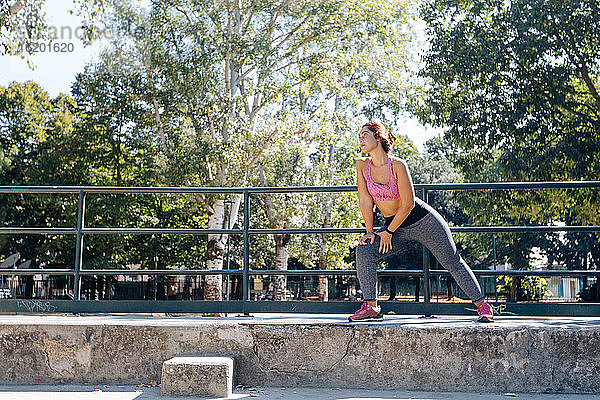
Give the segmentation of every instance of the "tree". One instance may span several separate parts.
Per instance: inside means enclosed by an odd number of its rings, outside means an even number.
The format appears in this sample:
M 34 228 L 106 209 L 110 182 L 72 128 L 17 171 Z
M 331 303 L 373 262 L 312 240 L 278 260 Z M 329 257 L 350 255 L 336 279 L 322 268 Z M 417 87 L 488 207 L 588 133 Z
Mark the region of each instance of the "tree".
M 338 73 L 338 60 L 348 60 L 343 55 L 356 43 L 376 45 L 390 35 L 388 28 L 405 18 L 403 2 L 362 2 L 354 0 L 308 1 L 214 1 L 202 3 L 180 0 L 154 2 L 147 13 L 129 6 L 117 7 L 114 27 L 137 25 L 146 33 L 138 38 L 129 36 L 129 41 L 140 45 L 127 47 L 127 41 L 123 41 L 123 48 L 133 49 L 139 53 L 141 62 L 132 67 L 144 69 L 150 89 L 154 93 L 165 139 L 165 175 L 186 185 L 213 186 L 246 185 L 259 162 L 265 164 L 264 152 L 278 140 L 272 121 L 293 110 L 309 114 L 314 104 L 326 100 L 315 95 L 310 100 L 307 92 L 316 92 Z M 228 221 L 235 221 L 240 204 L 240 197 L 235 198 L 229 215 L 225 215 L 224 196 L 201 196 L 209 215 L 208 228 L 224 228 Z M 209 269 L 222 269 L 226 235 L 209 235 L 205 266 Z M 207 277 L 208 299 L 221 299 L 221 276 Z M 357 68 L 354 83 L 369 78 L 368 71 Z M 333 81 L 337 82 L 348 77 L 337 75 Z M 196 160 L 182 163 L 181 159 Z
M 445 1 L 431 0 L 424 3 L 421 14 L 427 23 L 432 46 L 426 55 L 422 76 L 426 81 L 421 108 L 416 111 L 422 120 L 439 127 L 448 127 L 444 137 L 451 148 L 452 158 L 468 181 L 481 178 L 481 171 L 492 164 L 497 180 L 540 180 L 597 179 L 600 171 L 598 156 L 600 149 L 600 99 L 598 92 L 600 65 L 600 7 L 597 2 L 584 0 L 562 1 Z M 598 196 L 582 191 L 578 211 L 587 207 L 586 199 L 597 204 Z M 541 207 L 550 209 L 556 199 L 563 207 L 568 203 L 558 197 L 547 197 Z M 586 222 L 598 221 L 597 216 L 581 213 Z M 534 219 L 537 207 L 526 213 Z
M 96 184 L 120 186 L 129 185 L 138 185 L 142 182 L 149 184 L 156 180 L 157 173 L 156 158 L 159 142 L 155 135 L 153 113 L 149 101 L 148 94 L 144 89 L 144 77 L 126 70 L 119 73 L 107 70 L 106 64 L 100 63 L 88 66 L 84 72 L 78 75 L 72 89 L 72 93 L 81 113 L 79 120 L 80 145 L 87 146 L 89 152 L 96 156 L 88 159 L 94 163 L 88 166 L 99 175 L 94 178 Z
M 43 41 L 55 39 L 56 30 L 51 30 L 42 7 L 46 4 L 46 0 L 0 0 L 0 56 L 15 55 L 26 57 L 35 53 L 35 45 Z M 73 12 L 83 19 L 80 39 L 87 44 L 100 36 L 101 28 L 98 24 L 99 15 L 103 12 L 107 2 L 103 0 L 95 0 L 89 1 L 73 0 L 74 8 Z
M 7 87 L 0 87 L 0 151 L 4 156 L 0 163 L 0 185 L 49 185 L 71 184 L 75 175 L 71 167 L 68 145 L 73 138 L 75 106 L 72 98 L 62 95 L 52 100 L 43 89 L 33 82 L 22 83 L 14 83 Z M 0 204 L 0 219 L 8 226 L 25 227 L 76 226 L 76 200 L 73 196 L 49 195 L 27 195 L 11 194 L 3 196 L 3 200 Z M 58 235 L 17 235 L 9 236 L 1 235 L 0 240 L 0 254 L 6 256 L 19 252 L 24 260 L 32 260 L 32 267 L 70 268 L 74 259 L 74 249 L 65 244 L 67 239 Z M 30 295 L 32 285 L 26 284 Z
M 0 180 L 3 185 L 101 185 L 150 186 L 155 183 L 157 174 L 154 164 L 155 147 L 152 141 L 152 111 L 144 107 L 137 89 L 138 80 L 128 75 L 105 74 L 98 70 L 89 70 L 79 75 L 74 86 L 74 99 L 63 94 L 52 100 L 36 83 L 14 84 L 0 90 L 0 150 L 9 156 L 3 159 Z M 123 226 L 136 227 L 157 225 L 190 224 L 189 220 L 177 221 L 172 215 L 176 209 L 180 215 L 188 215 L 189 207 L 182 207 L 175 201 L 166 202 L 158 197 L 116 195 L 96 196 L 88 195 L 86 211 L 88 226 L 105 227 Z M 51 227 L 76 225 L 77 198 L 71 195 L 8 195 L 0 208 L 0 218 L 10 226 Z M 85 246 L 84 268 L 113 268 L 139 263 L 145 267 L 155 254 L 155 249 L 147 245 L 142 236 L 87 236 Z M 73 247 L 63 237 L 48 235 L 2 236 L 2 254 L 21 253 L 27 259 L 33 259 L 33 267 L 72 268 L 75 256 Z M 193 264 L 192 249 L 185 253 L 164 250 L 160 260 L 172 264 L 177 257 L 186 264 Z M 99 293 L 105 297 L 108 293 L 108 280 L 98 277 Z M 191 238 L 187 236 L 180 247 L 189 249 Z
M 317 129 L 313 135 L 312 147 L 315 150 L 308 155 L 308 165 L 305 177 L 305 186 L 316 186 L 356 185 L 355 160 L 358 153 L 356 146 L 356 128 L 350 117 L 341 112 L 342 100 L 337 96 L 333 110 L 323 111 L 318 118 Z M 353 228 L 361 219 L 355 193 L 312 193 L 305 195 L 308 205 L 302 222 L 305 228 Z M 351 247 L 355 245 L 356 235 L 326 234 L 297 236 L 293 242 L 294 254 L 309 268 L 315 267 L 319 270 L 338 269 L 348 269 L 349 264 L 345 259 Z M 319 276 L 318 298 L 322 301 L 328 301 L 329 286 L 327 276 Z
M 306 142 L 301 140 L 302 130 L 285 134 L 286 127 L 293 130 L 294 126 L 277 128 L 277 134 L 290 138 L 285 144 L 279 141 L 278 145 L 272 145 L 265 152 L 265 161 L 257 164 L 258 173 L 256 186 L 303 186 L 308 171 L 304 164 L 304 156 L 306 152 Z M 289 228 L 301 221 L 307 206 L 306 199 L 300 194 L 288 193 L 278 194 L 260 193 L 255 198 L 265 215 L 268 228 L 273 229 Z M 292 238 L 291 234 L 274 234 L 273 239 L 275 244 L 274 269 L 279 270 L 287 270 L 288 266 L 289 252 L 288 246 Z M 285 276 L 278 275 L 274 277 L 274 300 L 286 301 L 286 284 L 287 280 Z
M 77 160 L 80 168 L 92 172 L 89 180 L 92 184 L 104 186 L 155 186 L 163 182 L 159 154 L 162 143 L 158 132 L 152 98 L 154 94 L 148 88 L 147 76 L 141 71 L 130 68 L 115 68 L 111 62 L 120 55 L 108 52 L 96 63 L 87 66 L 84 72 L 78 75 L 72 89 L 80 112 L 78 120 L 78 146 L 82 148 L 85 155 Z M 150 240 L 144 235 L 127 236 L 91 236 L 87 242 L 92 244 L 86 252 L 86 267 L 111 268 L 139 265 L 141 269 L 162 267 L 195 268 L 201 261 L 201 252 L 206 250 L 206 242 L 197 243 L 195 237 L 187 235 L 165 237 L 160 235 L 154 236 Z M 88 200 L 89 224 L 98 227 L 124 226 L 129 227 L 193 228 L 204 222 L 206 215 L 197 205 L 181 195 L 100 195 Z
M 423 3 L 421 14 L 426 22 L 432 45 L 424 57 L 422 99 L 415 111 L 422 121 L 446 129 L 444 139 L 448 157 L 467 181 L 511 181 L 598 180 L 600 169 L 598 158 L 600 139 L 600 98 L 597 93 L 600 82 L 600 5 L 594 1 L 451 1 L 430 0 Z M 492 225 L 553 224 L 560 221 L 576 224 L 598 224 L 598 213 L 589 211 L 596 209 L 599 201 L 597 190 L 514 190 L 458 193 L 456 198 L 475 224 Z M 502 234 L 495 237 L 508 246 L 500 246 L 501 255 L 518 268 L 529 268 L 531 249 L 537 246 L 551 259 L 556 256 L 552 235 L 545 236 Z

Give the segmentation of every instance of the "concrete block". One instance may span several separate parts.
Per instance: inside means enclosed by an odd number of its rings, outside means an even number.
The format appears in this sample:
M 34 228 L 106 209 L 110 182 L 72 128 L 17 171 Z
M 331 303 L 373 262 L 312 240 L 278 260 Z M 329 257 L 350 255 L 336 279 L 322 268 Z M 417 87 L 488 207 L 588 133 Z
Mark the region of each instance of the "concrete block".
M 195 396 L 207 396 L 228 397 L 232 395 L 233 375 L 233 359 L 228 357 L 177 356 L 163 363 L 162 371 L 161 394 L 166 395 Z

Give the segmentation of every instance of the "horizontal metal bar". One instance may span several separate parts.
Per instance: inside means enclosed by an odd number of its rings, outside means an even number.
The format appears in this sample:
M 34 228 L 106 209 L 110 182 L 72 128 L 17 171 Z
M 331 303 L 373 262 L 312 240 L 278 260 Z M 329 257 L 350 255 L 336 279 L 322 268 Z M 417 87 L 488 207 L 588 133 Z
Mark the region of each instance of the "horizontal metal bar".
M 109 269 L 111 270 L 103 269 L 94 270 L 86 269 L 80 270 L 80 274 L 89 276 L 92 275 L 137 275 L 137 276 L 144 275 L 161 275 L 174 276 L 178 275 L 183 276 L 222 275 L 241 275 L 244 271 L 240 269 L 222 270 L 203 270 L 197 269 L 175 270 L 123 270 Z
M 251 193 L 289 193 L 312 192 L 353 192 L 357 191 L 357 185 L 349 185 L 347 186 L 303 186 L 281 187 L 251 187 L 246 189 Z
M 0 186 L 0 194 L 30 193 L 35 194 L 75 194 L 83 191 L 87 193 L 102 194 L 158 194 L 162 193 L 169 194 L 219 193 L 226 194 L 238 194 L 248 191 L 252 193 L 277 193 L 320 192 L 350 192 L 358 190 L 356 185 L 351 186 L 324 186 L 320 187 L 316 186 L 280 187 L 239 187 L 235 188 L 221 187 L 113 187 L 91 186 L 73 187 L 75 186 Z
M 242 301 L 199 301 L 195 300 L 185 301 L 178 300 L 164 301 L 123 300 L 48 300 L 10 299 L 0 301 L 0 312 L 39 313 L 151 313 L 156 312 L 179 313 L 242 313 Z M 536 303 L 491 303 L 499 320 L 504 316 L 600 316 L 600 303 L 570 303 L 538 302 Z M 331 301 L 327 302 L 313 301 L 267 301 L 255 302 L 251 301 L 246 304 L 246 310 L 251 313 L 306 313 L 351 314 L 360 306 L 360 302 L 348 301 Z M 381 301 L 383 314 L 410 315 L 454 315 L 477 316 L 476 307 L 469 302 L 457 303 L 433 303 L 393 301 Z M 340 323 L 347 323 L 346 315 L 340 317 Z
M 188 269 L 184 270 L 135 270 L 105 269 L 91 270 L 80 270 L 81 275 L 93 276 L 98 275 L 117 275 L 140 276 L 150 275 L 173 276 L 195 276 L 218 275 L 243 275 L 243 269 L 215 270 Z M 476 276 L 552 276 L 577 277 L 600 277 L 600 270 L 480 270 L 472 270 Z M 357 276 L 357 270 L 255 270 L 249 270 L 249 275 L 258 276 L 341 276 Z M 74 275 L 75 269 L 0 269 L 0 275 L 18 275 L 22 276 L 39 274 L 52 275 Z M 425 274 L 422 269 L 387 269 L 376 271 L 381 276 L 408 276 L 421 277 Z M 443 276 L 451 276 L 447 270 L 430 270 L 430 275 Z
M 145 228 L 120 228 L 85 228 L 81 231 L 85 234 L 124 234 L 133 235 L 142 234 L 146 235 L 151 234 L 179 235 L 184 234 L 200 235 L 215 234 L 243 234 L 243 229 L 189 229 L 185 228 L 177 229 Z M 492 232 L 496 233 L 511 232 L 600 232 L 600 226 L 489 226 L 485 227 L 450 227 L 452 232 L 472 233 L 477 232 Z M 253 235 L 272 234 L 320 234 L 324 233 L 345 234 L 365 233 L 364 228 L 290 228 L 286 229 L 250 229 L 249 233 Z M 77 231 L 73 228 L 0 228 L 0 234 L 12 235 L 33 234 L 68 235 L 76 235 Z
M 144 228 L 85 228 L 81 230 L 85 234 L 127 234 L 131 235 L 138 234 L 164 234 L 168 235 L 189 234 L 199 235 L 210 234 L 241 234 L 245 231 L 241 229 L 188 229 L 184 228 L 180 229 Z
M 0 186 L 0 193 L 8 194 L 15 193 L 68 193 L 75 194 L 81 191 L 88 193 L 110 193 L 114 194 L 133 193 L 215 193 L 242 193 L 246 191 L 253 193 L 282 193 L 305 192 L 349 192 L 358 190 L 356 185 L 348 186 L 307 186 L 285 187 L 158 187 L 114 187 L 92 186 Z M 510 182 L 476 183 L 425 184 L 415 184 L 414 189 L 439 190 L 484 190 L 513 189 L 548 189 L 571 188 L 600 188 L 600 181 L 558 181 L 556 182 Z
M 477 276 L 553 276 L 576 277 L 589 277 L 600 276 L 600 270 L 589 270 L 585 271 L 575 270 L 473 270 L 473 273 Z M 430 270 L 430 275 L 450 276 L 449 272 L 445 270 Z M 391 275 L 396 275 L 392 271 Z M 416 276 L 416 273 L 412 274 Z
M 589 277 L 600 276 L 600 270 L 590 270 L 586 271 L 576 270 L 507 270 L 503 271 L 497 270 L 472 270 L 476 276 L 501 276 L 505 275 L 516 276 L 552 276 Z M 250 270 L 250 275 L 261 275 L 270 276 L 275 275 L 298 276 L 338 276 L 357 275 L 356 270 L 287 270 L 283 271 L 279 270 Z M 425 275 L 423 269 L 386 269 L 384 270 L 378 270 L 377 274 L 381 276 L 410 276 L 421 277 Z M 446 270 L 430 270 L 430 275 L 447 276 L 451 274 Z
M 76 271 L 73 269 L 14 269 L 10 269 L 6 268 L 4 269 L 0 269 L 0 275 L 17 275 L 22 276 L 42 274 L 45 275 L 73 275 Z
M 600 226 L 492 226 L 480 227 L 477 226 L 473 227 L 450 227 L 452 232 L 494 232 L 498 233 L 507 232 L 581 232 L 595 232 L 600 231 Z
M 562 181 L 554 182 L 505 182 L 483 183 L 453 183 L 431 184 L 415 184 L 414 186 L 415 190 L 423 189 L 430 190 L 488 190 L 511 189 L 564 189 L 587 188 L 600 188 L 600 181 Z
M 276 275 L 295 276 L 315 276 L 319 275 L 324 276 L 343 276 L 347 275 L 351 276 L 357 274 L 356 270 L 259 270 L 251 269 L 249 272 L 250 275 L 257 275 L 272 276 Z
M 75 228 L 39 228 L 17 227 L 0 227 L 0 234 L 14 235 L 31 234 L 44 234 L 67 235 L 76 235 L 77 232 Z
M 600 231 L 600 226 L 487 226 L 485 227 L 450 227 L 452 232 L 494 232 L 498 233 L 507 232 L 594 232 Z M 286 229 L 250 229 L 249 233 L 253 235 L 266 234 L 309 234 L 332 233 L 365 233 L 365 228 L 288 228 Z
M 88 193 L 121 194 L 133 193 L 140 194 L 163 193 L 167 194 L 174 193 L 182 194 L 189 193 L 191 194 L 196 193 L 242 193 L 248 189 L 246 188 L 206 187 L 114 187 L 92 186 L 0 186 L 0 194 L 30 193 L 41 194 L 77 194 L 81 191 Z
M 310 234 L 333 233 L 366 233 L 365 228 L 288 228 L 286 229 L 249 229 L 249 233 L 253 235 L 268 234 Z

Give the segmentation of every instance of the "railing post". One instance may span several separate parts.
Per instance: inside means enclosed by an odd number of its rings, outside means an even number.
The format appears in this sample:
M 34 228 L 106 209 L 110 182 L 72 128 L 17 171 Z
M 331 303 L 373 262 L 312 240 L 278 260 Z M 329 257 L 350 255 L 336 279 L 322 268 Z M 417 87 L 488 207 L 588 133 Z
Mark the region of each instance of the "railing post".
M 424 300 L 425 304 L 429 304 L 431 299 L 430 276 L 429 264 L 430 262 L 430 253 L 427 247 L 423 245 L 423 260 L 424 282 Z M 426 189 L 423 189 L 422 194 L 423 192 L 423 201 L 428 203 L 428 193 Z
M 79 193 L 78 204 L 78 215 L 77 226 L 76 247 L 75 266 L 74 287 L 74 294 L 75 300 L 81 300 L 81 281 L 80 272 L 82 267 L 83 253 L 83 234 L 85 211 L 85 199 L 86 195 L 84 191 L 80 189 Z
M 497 263 L 496 259 L 497 259 L 496 251 L 496 247 L 495 232 L 493 235 L 493 243 L 494 263 L 494 271 L 498 270 L 497 269 Z M 496 284 L 496 277 L 494 277 L 494 285 L 495 301 L 498 302 L 498 292 Z
M 430 273 L 429 269 L 430 257 L 430 253 L 428 249 L 423 245 L 423 260 L 424 282 L 424 303 L 429 304 L 431 299 L 430 284 Z
M 243 265 L 244 269 L 243 276 L 243 312 L 245 316 L 249 315 L 247 307 L 250 295 L 249 274 L 249 234 L 250 212 L 250 193 L 248 190 L 244 190 L 244 254 Z
M 231 236 L 228 232 L 227 237 L 227 253 L 226 270 L 230 270 L 230 240 Z M 226 289 L 225 298 L 228 302 L 230 299 L 230 276 L 228 273 L 225 278 L 226 282 Z M 230 199 L 224 203 L 229 205 L 227 213 L 230 217 L 227 218 L 227 230 L 231 229 L 231 207 L 232 203 Z

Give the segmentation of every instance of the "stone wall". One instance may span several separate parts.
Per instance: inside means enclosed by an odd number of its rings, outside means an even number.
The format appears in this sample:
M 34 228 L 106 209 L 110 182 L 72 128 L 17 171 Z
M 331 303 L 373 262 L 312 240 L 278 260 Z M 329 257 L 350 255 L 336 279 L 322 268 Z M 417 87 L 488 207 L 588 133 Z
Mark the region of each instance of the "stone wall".
M 13 324 L 0 326 L 0 383 L 120 383 L 134 384 L 160 379 L 162 363 L 175 356 L 184 354 L 233 356 L 235 362 L 234 378 L 236 384 L 272 386 L 300 386 L 423 390 L 600 393 L 600 328 L 527 327 L 494 325 L 448 326 L 381 324 L 360 325 L 338 324 L 263 324 L 259 321 L 235 323 L 229 318 L 223 322 L 180 324 L 175 319 L 166 324 L 91 324 Z

